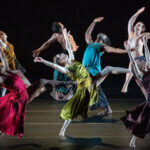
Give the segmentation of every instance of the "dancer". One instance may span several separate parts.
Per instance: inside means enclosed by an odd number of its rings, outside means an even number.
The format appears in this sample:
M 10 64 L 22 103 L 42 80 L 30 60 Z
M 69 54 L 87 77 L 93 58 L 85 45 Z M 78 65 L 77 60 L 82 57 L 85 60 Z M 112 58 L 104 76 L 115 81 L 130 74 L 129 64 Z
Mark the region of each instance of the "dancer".
M 33 57 L 35 57 L 39 55 L 42 51 L 49 47 L 52 43 L 56 42 L 60 43 L 63 49 L 62 52 L 63 53 L 68 55 L 68 53 L 66 49 L 66 43 L 64 37 L 62 33 L 63 28 L 64 30 L 64 25 L 60 22 L 54 22 L 52 25 L 52 31 L 54 32 L 53 34 L 48 41 L 45 42 L 41 47 L 36 50 L 33 51 Z M 55 88 L 53 88 L 53 92 L 51 93 L 52 95 L 54 94 L 55 99 L 60 101 L 61 100 L 66 100 L 63 98 L 67 98 L 66 95 L 68 95 L 70 97 L 74 91 L 75 91 L 76 87 L 75 88 L 73 84 L 71 89 L 69 89 L 65 86 L 58 86 Z M 71 78 L 66 75 L 62 74 L 62 73 L 55 69 L 54 71 L 54 75 L 53 79 L 55 80 L 62 81 L 71 81 Z M 75 41 L 74 40 L 73 36 L 71 34 L 67 35 L 69 36 L 69 41 L 70 41 L 73 52 L 76 52 L 78 50 L 79 46 L 77 46 Z M 57 61 L 58 65 L 62 65 L 58 62 Z M 54 63 L 56 63 L 55 61 Z M 56 93 L 58 94 L 55 94 Z M 70 96 L 69 95 L 70 93 Z
M 145 57 L 143 56 L 139 57 L 135 59 L 133 58 L 131 50 L 128 44 L 126 43 L 125 42 L 125 47 L 128 51 L 129 57 L 132 64 L 132 69 L 135 79 L 140 87 L 141 88 L 145 87 L 144 88 L 146 95 L 146 102 L 143 103 L 135 107 L 130 111 L 127 111 L 127 114 L 123 117 L 121 119 L 124 123 L 124 124 L 130 133 L 131 132 L 133 136 L 132 137 L 130 141 L 129 147 L 135 147 L 136 138 L 138 137 L 143 139 L 150 130 L 149 120 L 150 116 L 150 53 L 147 44 L 147 40 L 143 39 L 144 43 L 145 53 Z
M 9 67 L 9 71 L 15 70 L 19 70 L 24 74 L 26 71 L 22 66 L 17 59 L 15 55 L 14 48 L 14 46 L 9 42 L 7 40 L 8 37 L 7 34 L 2 31 L 0 31 L 0 41 L 3 46 L 3 52 L 5 55 L 7 59 Z
M 25 112 L 28 100 L 28 94 L 27 94 L 25 85 L 18 75 L 17 75 L 13 73 L 9 72 L 9 67 L 6 58 L 1 49 L 2 47 L 2 45 L 1 44 L 0 51 L 0 56 L 4 66 L 0 71 L 0 85 L 3 87 L 7 88 L 10 92 L 3 97 L 0 98 L 0 128 L 1 134 L 4 133 L 8 135 L 16 135 L 17 133 L 18 137 L 21 137 L 23 135 L 24 125 L 25 116 Z
M 19 62 L 16 58 L 14 51 L 14 47 L 11 43 L 7 41 L 7 34 L 2 31 L 0 31 L 0 41 L 3 46 L 3 48 L 1 48 L 7 59 L 7 60 L 9 67 L 9 71 L 16 70 L 16 69 L 21 71 L 23 73 L 27 72 L 26 71 Z M 2 91 L 1 96 L 4 96 L 6 92 L 6 89 L 4 88 L 2 88 L 1 91 L 1 93 Z M 0 63 L 0 66 L 2 66 L 2 63 Z
M 33 51 L 33 57 L 37 57 L 41 52 L 49 47 L 52 43 L 56 42 L 60 43 L 62 47 L 65 52 L 63 53 L 68 53 L 66 49 L 66 43 L 64 37 L 62 33 L 63 28 L 64 30 L 64 25 L 60 22 L 54 22 L 52 25 L 52 31 L 54 32 L 53 34 L 48 41 L 45 42 L 41 47 L 36 50 Z M 71 46 L 71 47 L 73 51 L 73 52 L 77 51 L 79 46 L 77 46 L 72 35 L 70 33 L 68 36 Z
M 73 96 L 67 103 L 63 108 L 60 115 L 63 120 L 64 118 L 64 124 L 59 134 L 59 135 L 64 137 L 66 129 L 74 118 L 81 114 L 82 118 L 86 119 L 87 117 L 88 106 L 90 106 L 94 104 L 97 100 L 97 89 L 94 87 L 97 86 L 111 73 L 114 74 L 126 73 L 131 71 L 128 69 L 121 68 L 117 67 L 112 67 L 108 66 L 103 69 L 97 76 L 97 79 L 94 85 L 89 74 L 82 64 L 74 60 L 74 56 L 69 42 L 68 37 L 66 30 L 65 28 L 63 31 L 63 32 L 66 42 L 67 48 L 69 55 L 69 57 L 66 56 L 68 55 L 60 54 L 57 61 L 61 61 L 64 63 L 64 67 L 58 65 L 54 63 L 47 61 L 40 57 L 36 57 L 34 60 L 34 62 L 39 62 L 44 64 L 48 66 L 56 69 L 66 74 L 72 78 L 73 80 L 77 81 L 77 89 L 74 95 Z
M 145 7 L 143 7 L 137 11 L 138 12 L 134 14 L 130 19 L 128 23 L 128 41 L 127 41 L 130 47 L 132 56 L 135 60 L 138 57 L 143 56 L 143 43 L 142 38 L 144 34 L 142 34 L 145 30 L 145 24 L 144 26 L 143 22 L 137 22 L 135 26 L 134 27 L 134 23 L 139 15 L 145 10 Z M 125 82 L 121 91 L 122 93 L 126 93 L 127 92 L 129 83 L 133 75 L 132 72 L 131 73 L 127 73 L 126 76 Z M 129 70 L 131 67 L 131 61 L 129 64 Z
M 82 62 L 83 65 L 91 75 L 91 76 L 95 77 L 94 76 L 101 71 L 101 57 L 104 52 L 113 53 L 117 53 L 122 54 L 127 53 L 127 51 L 117 48 L 110 47 L 111 43 L 109 39 L 106 34 L 100 33 L 98 34 L 96 39 L 94 42 L 91 35 L 95 25 L 96 25 L 96 23 L 100 22 L 105 18 L 101 17 L 99 17 L 95 19 L 94 20 L 90 26 L 88 28 L 85 34 L 85 39 L 88 45 L 84 53 L 84 54 Z M 105 107 L 105 110 L 101 112 L 97 113 L 100 115 L 104 115 L 111 114 L 112 112 L 112 110 L 102 89 L 101 86 L 102 85 L 99 85 L 98 90 L 98 102 L 91 107 L 91 109 L 95 109 L 99 107 Z

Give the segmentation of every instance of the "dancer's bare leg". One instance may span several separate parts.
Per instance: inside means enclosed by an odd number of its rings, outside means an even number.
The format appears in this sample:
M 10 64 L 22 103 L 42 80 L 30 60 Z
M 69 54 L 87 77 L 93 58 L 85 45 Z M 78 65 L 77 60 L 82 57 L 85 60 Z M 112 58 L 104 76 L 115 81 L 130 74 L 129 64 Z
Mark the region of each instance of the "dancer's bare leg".
M 46 88 L 44 87 L 48 82 L 46 81 L 49 81 L 45 79 L 41 79 L 35 82 L 27 89 L 29 94 L 29 103 L 35 98 L 37 97 L 42 93 L 46 91 Z
M 74 80 L 73 82 L 67 81 L 67 84 L 63 83 L 65 81 L 55 81 L 55 83 L 53 84 L 51 84 L 53 89 L 50 93 L 50 94 L 55 100 L 59 101 L 68 100 L 73 96 L 74 92 L 74 89 L 73 91 L 72 86 L 76 85 L 77 84 Z M 63 87 L 63 85 L 69 90 L 68 93 L 64 94 L 63 92 L 57 90 L 57 85 L 62 85 Z
M 109 74 L 116 74 L 129 73 L 130 71 L 131 70 L 119 67 L 114 67 L 108 66 L 104 68 L 101 72 L 96 75 L 97 82 L 97 86 L 101 84 Z M 105 108 L 107 109 L 102 112 L 99 112 L 98 115 L 105 115 L 113 113 L 112 112 L 112 110 L 110 106 L 108 106 Z
M 70 90 L 67 94 L 62 93 L 64 92 L 58 91 L 54 88 L 53 89 L 50 93 L 50 94 L 55 100 L 59 101 L 68 100 L 72 97 L 74 92 L 73 91 L 71 88 L 71 84 L 70 87 L 66 87 L 71 89 Z
M 128 86 L 131 79 L 133 75 L 131 72 L 129 73 L 127 73 L 126 76 L 125 82 L 121 91 L 122 93 L 126 93 L 128 90 Z M 131 69 L 131 63 L 129 63 L 129 69 Z
M 136 136 L 133 135 L 130 141 L 129 147 L 136 147 L 135 143 L 136 141 Z
M 28 90 L 29 90 L 30 94 L 29 95 L 29 103 L 35 98 L 37 97 L 42 93 L 46 91 L 46 88 L 44 86 L 48 84 L 54 85 L 65 84 L 77 83 L 73 81 L 61 81 L 49 80 L 45 79 L 41 79 L 37 81 L 30 86 Z
M 66 128 L 68 127 L 71 122 L 71 120 L 65 120 L 63 125 L 59 134 L 59 136 L 64 137 L 65 135 Z
M 131 69 L 127 69 L 119 67 L 114 67 L 109 66 L 105 67 L 97 76 L 99 76 L 96 78 L 98 78 L 97 82 L 97 86 L 101 84 L 109 74 L 117 74 L 115 75 L 120 74 L 132 72 L 129 70 Z
M 27 103 L 30 103 L 33 99 L 37 97 L 42 93 L 46 91 L 45 86 L 44 88 L 45 83 L 44 85 L 44 79 L 41 79 L 35 82 L 27 89 L 29 96 L 29 102 Z

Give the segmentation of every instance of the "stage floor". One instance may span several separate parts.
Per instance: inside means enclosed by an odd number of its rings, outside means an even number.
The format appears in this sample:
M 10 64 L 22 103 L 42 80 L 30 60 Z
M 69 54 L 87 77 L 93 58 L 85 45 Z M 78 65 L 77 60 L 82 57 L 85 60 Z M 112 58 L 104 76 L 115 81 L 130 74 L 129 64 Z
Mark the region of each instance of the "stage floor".
M 132 149 L 128 147 L 131 135 L 126 129 L 123 124 L 120 120 L 120 117 L 124 115 L 124 110 L 130 110 L 134 106 L 142 102 L 141 100 L 109 100 L 110 103 L 113 110 L 113 114 L 108 116 L 102 117 L 97 116 L 98 110 L 89 111 L 89 117 L 86 121 L 82 121 L 80 117 L 79 117 L 71 124 L 67 130 L 66 134 L 67 136 L 65 140 L 61 140 L 58 135 L 60 130 L 63 123 L 63 120 L 60 119 L 59 116 L 61 109 L 65 103 L 58 103 L 58 102 L 46 99 L 35 99 L 32 103 L 28 105 L 26 116 L 25 131 L 23 138 L 19 139 L 15 137 L 4 136 L 0 138 L 0 150 L 117 150 L 115 149 L 124 150 L 128 150 Z M 148 135 L 144 140 L 140 139 L 137 139 L 136 146 L 136 150 L 150 150 L 150 136 Z

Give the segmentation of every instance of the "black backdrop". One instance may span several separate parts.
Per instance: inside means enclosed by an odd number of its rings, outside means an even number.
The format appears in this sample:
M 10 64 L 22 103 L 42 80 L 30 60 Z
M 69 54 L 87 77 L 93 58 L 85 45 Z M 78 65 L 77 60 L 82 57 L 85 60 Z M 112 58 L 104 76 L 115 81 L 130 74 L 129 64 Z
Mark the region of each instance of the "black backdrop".
M 104 21 L 96 25 L 93 34 L 93 38 L 95 38 L 97 33 L 102 32 L 107 34 L 110 38 L 113 46 L 123 48 L 123 41 L 127 39 L 127 24 L 130 17 L 140 8 L 144 6 L 146 7 L 146 11 L 138 17 L 137 21 L 142 21 L 145 23 L 147 31 L 150 31 L 150 0 L 93 0 L 89 1 L 85 0 L 19 0 L 3 0 L 0 4 L 1 11 L 0 16 L 0 30 L 1 30 L 7 33 L 9 41 L 14 44 L 15 48 L 15 52 L 17 57 L 21 63 L 28 71 L 26 75 L 31 80 L 35 80 L 41 77 L 46 78 L 52 78 L 53 74 L 53 70 L 41 64 L 34 64 L 32 56 L 32 50 L 36 49 L 52 35 L 51 25 L 53 21 L 58 21 L 62 22 L 73 35 L 77 43 L 80 47 L 76 55 L 76 59 L 80 61 L 82 60 L 83 53 L 86 47 L 85 39 L 84 38 L 84 34 L 87 28 L 93 20 L 95 18 L 99 16 L 104 16 Z M 107 65 L 127 67 L 128 65 L 128 55 L 106 54 L 102 58 L 102 67 Z M 54 55 L 61 52 L 61 46 L 57 43 L 55 43 L 46 50 L 41 53 L 41 56 L 44 58 L 52 61 Z M 116 77 L 111 76 L 104 84 L 105 87 L 115 87 L 114 82 L 119 84 L 120 89 L 123 82 L 124 74 Z

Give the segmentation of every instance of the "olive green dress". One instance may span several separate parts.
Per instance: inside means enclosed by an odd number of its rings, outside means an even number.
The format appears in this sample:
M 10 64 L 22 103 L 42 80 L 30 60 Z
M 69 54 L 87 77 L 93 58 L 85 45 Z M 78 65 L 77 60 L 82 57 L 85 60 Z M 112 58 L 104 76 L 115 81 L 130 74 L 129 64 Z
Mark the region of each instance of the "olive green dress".
M 62 119 L 67 120 L 71 120 L 79 115 L 81 115 L 84 120 L 85 118 L 86 120 L 87 116 L 88 107 L 91 106 L 96 103 L 98 98 L 97 93 L 97 89 L 95 89 L 91 78 L 89 74 L 85 68 L 84 68 L 82 64 L 76 61 L 72 61 L 72 64 L 68 67 L 69 71 L 69 72 L 68 76 L 72 78 L 72 80 L 77 81 L 77 89 L 75 93 L 71 99 L 66 103 L 62 110 L 60 115 Z

